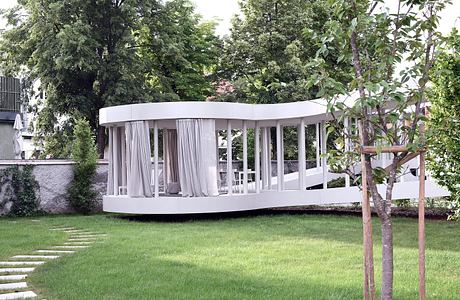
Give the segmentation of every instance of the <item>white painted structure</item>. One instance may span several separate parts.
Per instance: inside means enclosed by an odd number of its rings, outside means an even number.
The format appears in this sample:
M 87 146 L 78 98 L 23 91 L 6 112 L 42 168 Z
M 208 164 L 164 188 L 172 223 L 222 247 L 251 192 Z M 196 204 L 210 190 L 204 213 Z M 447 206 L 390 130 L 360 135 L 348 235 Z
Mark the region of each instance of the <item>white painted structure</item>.
M 350 180 L 347 176 L 329 173 L 325 154 L 327 150 L 326 143 L 327 138 L 325 124 L 331 117 L 326 111 L 326 103 L 322 100 L 276 104 L 253 104 L 210 102 L 178 102 L 133 104 L 104 108 L 100 110 L 100 124 L 108 127 L 112 157 L 109 163 L 109 193 L 103 197 L 103 210 L 109 212 L 140 214 L 177 214 L 239 211 L 265 208 L 320 204 L 344 204 L 361 201 L 361 195 L 358 188 L 350 185 Z M 214 137 L 218 131 L 225 131 L 227 138 L 227 166 L 224 172 L 229 175 L 221 182 L 220 195 L 184 197 L 180 194 L 168 194 L 164 174 L 160 174 L 159 165 L 159 132 L 163 130 L 163 138 L 169 130 L 176 130 L 179 120 L 206 120 L 213 123 Z M 153 167 L 150 187 L 144 187 L 144 195 L 129 196 L 130 175 L 142 180 L 149 179 L 150 175 L 142 177 L 132 171 L 141 172 L 145 166 L 133 168 L 132 156 L 127 149 L 132 147 L 132 131 L 128 140 L 124 134 L 126 127 L 133 122 L 140 122 L 147 125 L 153 133 L 153 158 L 147 162 L 149 169 Z M 297 127 L 298 139 L 298 163 L 300 172 L 284 174 L 284 143 L 283 130 L 285 126 Z M 394 199 L 414 198 L 418 197 L 418 179 L 416 171 L 415 175 L 409 174 L 394 186 Z M 305 128 L 308 124 L 316 127 L 316 168 L 306 170 L 306 155 Z M 243 147 L 243 170 L 235 170 L 232 161 L 232 130 L 242 131 Z M 426 184 L 426 197 L 445 196 L 449 193 L 428 177 Z M 248 128 L 254 129 L 254 170 L 248 170 Z M 345 188 L 327 188 L 328 180 L 345 176 Z M 271 163 L 272 153 L 276 153 L 277 171 L 276 176 L 272 176 Z M 386 166 L 388 159 L 384 156 L 375 161 L 374 165 Z M 234 175 L 236 171 L 242 171 L 242 182 L 235 181 Z M 417 170 L 417 161 L 407 163 L 407 168 Z M 184 137 L 184 132 L 177 132 L 178 140 Z M 321 184 L 323 189 L 307 189 Z M 271 132 L 276 132 L 276 136 L 272 144 Z M 217 178 L 205 178 L 209 181 L 221 181 Z M 217 151 L 217 142 L 216 149 L 207 149 L 209 153 Z M 249 181 L 249 173 L 254 175 L 253 180 Z M 164 187 L 160 187 L 160 179 L 163 179 Z M 354 99 L 341 99 L 347 103 Z M 355 172 L 359 173 L 358 165 Z M 207 174 L 214 174 L 216 170 Z

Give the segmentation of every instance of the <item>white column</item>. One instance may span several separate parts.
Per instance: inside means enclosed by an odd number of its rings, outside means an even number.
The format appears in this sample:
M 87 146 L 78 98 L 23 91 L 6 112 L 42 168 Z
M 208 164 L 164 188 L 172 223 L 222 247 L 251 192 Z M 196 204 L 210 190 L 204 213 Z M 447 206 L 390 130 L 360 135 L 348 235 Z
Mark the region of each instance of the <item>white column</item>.
M 267 160 L 268 167 L 267 171 L 268 179 L 268 190 L 271 190 L 272 188 L 272 151 L 271 132 L 271 127 L 268 127 L 267 130 L 267 147 L 268 153 L 267 151 L 267 156 L 268 162 Z
M 243 193 L 246 194 L 248 193 L 248 155 L 247 151 L 248 146 L 247 139 L 247 122 L 245 119 L 243 122 L 243 171 Z
M 255 152 L 254 156 L 255 160 L 254 165 L 255 163 L 254 169 L 255 167 L 255 191 L 256 193 L 260 193 L 260 129 L 258 121 L 256 121 L 255 124 L 255 135 L 254 133 L 255 140 L 254 144 Z
M 233 177 L 232 160 L 232 142 L 231 125 L 231 121 L 227 119 L 227 183 L 228 195 L 232 195 L 233 191 L 233 186 L 232 181 Z
M 277 157 L 277 191 L 282 191 L 282 184 L 283 186 L 282 179 L 282 151 L 282 137 L 281 130 L 282 128 L 279 120 L 277 120 L 276 123 L 276 137 Z
M 320 165 L 320 129 L 320 123 L 316 123 L 315 126 L 316 148 L 316 167 L 319 171 Z
M 124 188 L 126 193 L 127 179 L 127 167 L 126 148 L 126 140 L 124 132 L 125 132 L 125 128 L 123 127 L 120 129 L 122 130 L 121 135 L 122 139 L 121 140 L 121 147 L 122 173 L 122 185 Z
M 118 156 L 119 150 L 120 152 L 119 145 L 118 128 L 115 126 L 112 131 L 113 149 L 113 172 L 114 190 L 114 194 L 116 197 L 119 193 L 119 172 L 118 168 L 119 162 L 118 163 L 119 154 Z
M 324 120 L 321 124 L 321 155 L 323 156 L 321 159 L 322 170 L 323 176 L 323 188 L 327 190 L 327 183 L 328 179 L 327 174 L 327 158 L 325 157 L 327 146 L 327 135 L 326 128 Z
M 306 188 L 306 159 L 305 138 L 305 122 L 304 118 L 301 118 L 298 133 L 298 159 L 299 181 L 299 189 L 301 190 L 305 190 Z
M 154 197 L 157 198 L 159 197 L 159 172 L 158 159 L 159 153 L 158 155 L 159 150 L 158 141 L 158 121 L 154 121 Z
M 268 183 L 268 172 L 267 174 L 268 168 L 268 156 L 267 145 L 268 147 L 267 138 L 267 128 L 263 126 L 262 131 L 262 167 L 261 165 L 262 173 L 262 189 L 267 189 Z
M 281 125 L 281 162 L 281 189 L 283 190 L 285 189 L 284 174 L 285 167 L 284 160 L 284 127 L 285 126 Z
M 349 137 L 351 134 L 351 129 L 350 131 L 351 126 L 350 125 L 350 121 L 348 117 L 347 116 L 344 120 L 344 128 L 345 133 L 344 142 L 345 152 L 349 152 L 351 147 L 351 141 Z M 350 185 L 350 177 L 347 173 L 345 176 L 345 187 L 349 187 Z
M 163 181 L 163 191 L 166 195 L 167 185 L 167 174 L 168 170 L 167 169 L 165 157 L 166 149 L 166 145 L 165 141 L 167 132 L 167 130 L 168 129 L 164 128 L 162 130 L 162 136 L 163 144 L 162 142 L 163 157 L 162 155 L 163 163 L 162 167 Z

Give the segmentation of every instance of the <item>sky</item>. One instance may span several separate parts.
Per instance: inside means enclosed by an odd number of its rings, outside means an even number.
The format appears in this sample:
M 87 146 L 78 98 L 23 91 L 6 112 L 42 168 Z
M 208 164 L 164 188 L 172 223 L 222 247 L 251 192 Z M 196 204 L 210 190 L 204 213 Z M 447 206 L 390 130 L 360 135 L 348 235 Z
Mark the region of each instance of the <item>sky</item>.
M 238 0 L 191 0 L 195 3 L 197 12 L 206 20 L 216 20 L 220 23 L 217 28 L 217 33 L 221 36 L 228 34 L 231 23 L 231 19 L 233 15 L 239 12 Z M 454 4 L 450 7 L 442 12 L 440 26 L 440 30 L 444 33 L 448 33 L 453 26 L 460 28 L 460 19 L 457 18 L 460 16 L 460 0 L 453 0 Z M 0 8 L 8 8 L 13 6 L 16 4 L 16 0 L 0 0 Z M 386 0 L 387 4 L 394 4 L 397 0 Z M 0 28 L 4 28 L 4 22 L 0 19 Z

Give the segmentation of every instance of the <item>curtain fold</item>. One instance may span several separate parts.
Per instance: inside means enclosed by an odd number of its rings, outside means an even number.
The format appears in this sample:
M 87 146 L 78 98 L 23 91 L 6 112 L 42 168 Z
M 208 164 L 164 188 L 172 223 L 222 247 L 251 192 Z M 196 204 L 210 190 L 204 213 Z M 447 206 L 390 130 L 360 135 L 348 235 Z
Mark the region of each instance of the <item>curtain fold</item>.
M 172 129 L 164 130 L 164 167 L 165 181 L 166 193 L 171 194 L 175 194 L 179 193 L 180 189 L 180 184 L 178 160 L 177 137 L 177 130 Z
M 127 194 L 131 197 L 152 197 L 153 193 L 151 182 L 151 158 L 149 126 L 147 121 L 136 121 L 134 122 L 127 122 L 125 127 L 126 143 L 127 176 Z
M 119 127 L 109 127 L 109 138 L 108 161 L 109 161 L 108 170 L 107 195 L 119 195 L 119 186 L 126 187 L 126 162 L 124 152 L 124 145 L 125 143 L 124 132 L 123 128 Z
M 216 144 L 215 125 L 215 121 L 208 119 L 182 119 L 176 121 L 177 135 L 178 164 L 179 178 L 182 195 L 186 197 L 213 196 L 218 196 L 217 181 Z

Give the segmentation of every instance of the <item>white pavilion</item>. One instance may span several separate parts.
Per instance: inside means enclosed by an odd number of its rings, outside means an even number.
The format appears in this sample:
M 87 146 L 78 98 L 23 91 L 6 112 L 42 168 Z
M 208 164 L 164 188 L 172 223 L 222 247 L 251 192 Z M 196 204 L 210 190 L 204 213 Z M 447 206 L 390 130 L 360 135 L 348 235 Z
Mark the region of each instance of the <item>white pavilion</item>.
M 326 111 L 326 106 L 323 100 L 277 104 L 251 104 L 216 102 L 177 102 L 137 104 L 108 107 L 100 110 L 100 124 L 109 129 L 109 143 L 108 150 L 109 164 L 107 194 L 103 198 L 103 210 L 109 212 L 140 214 L 177 214 L 239 211 L 278 207 L 331 204 L 344 204 L 362 201 L 358 187 L 350 185 L 349 176 L 329 172 L 326 157 L 326 133 L 325 124 L 331 117 Z M 298 172 L 285 174 L 283 131 L 284 126 L 294 126 L 298 135 Z M 408 174 L 396 183 L 394 189 L 394 199 L 416 198 L 418 194 L 418 174 Z M 316 166 L 307 170 L 306 157 L 305 127 L 314 124 L 316 130 Z M 242 170 L 235 169 L 232 159 L 232 130 L 240 130 L 243 142 Z M 226 167 L 220 170 L 217 139 L 219 132 L 227 134 Z M 428 176 L 426 184 L 426 197 L 445 196 L 449 193 Z M 248 168 L 248 128 L 254 129 L 254 171 Z M 345 187 L 327 188 L 327 181 L 345 176 Z M 162 134 L 162 167 L 160 170 L 159 145 L 159 134 L 160 130 Z M 276 128 L 276 141 L 272 145 L 271 129 Z M 384 154 L 376 164 L 387 165 Z M 407 168 L 417 169 L 417 162 L 413 160 Z M 313 186 L 323 186 L 319 189 L 308 189 Z M 276 161 L 276 168 L 272 168 L 272 161 Z M 151 149 L 151 138 L 153 138 L 153 149 Z M 274 151 L 277 157 L 271 157 Z M 385 189 L 384 184 L 378 188 Z

